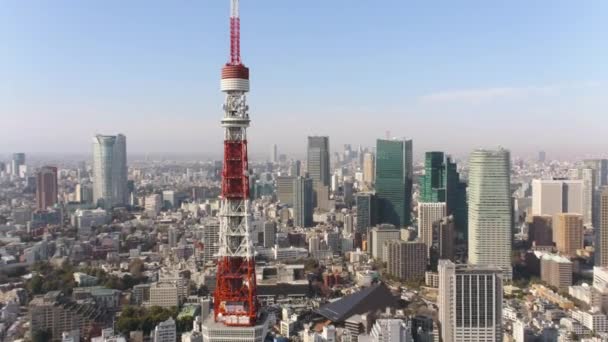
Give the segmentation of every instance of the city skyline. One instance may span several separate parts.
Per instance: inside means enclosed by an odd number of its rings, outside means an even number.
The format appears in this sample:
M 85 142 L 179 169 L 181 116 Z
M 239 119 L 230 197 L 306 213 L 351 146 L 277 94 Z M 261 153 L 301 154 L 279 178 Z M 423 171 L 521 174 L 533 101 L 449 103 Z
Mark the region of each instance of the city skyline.
M 390 129 L 392 136 L 412 138 L 416 143 L 417 157 L 422 151 L 441 150 L 464 156 L 477 147 L 504 146 L 517 154 L 532 154 L 541 149 L 558 158 L 584 153 L 595 155 L 608 147 L 601 139 L 603 123 L 608 123 L 600 110 L 607 104 L 603 96 L 607 88 L 608 71 L 600 60 L 605 53 L 601 38 L 607 24 L 600 18 L 607 4 L 597 1 L 579 5 L 563 1 L 532 5 L 524 2 L 506 5 L 482 3 L 431 5 L 393 3 L 380 6 L 371 3 L 347 6 L 319 1 L 287 5 L 274 0 L 260 4 L 244 1 L 242 7 L 250 14 L 243 23 L 248 27 L 243 45 L 255 88 L 250 106 L 257 119 L 250 132 L 252 155 L 267 155 L 271 144 L 278 143 L 280 153 L 305 153 L 307 135 L 328 135 L 333 147 L 348 143 L 370 147 Z M 6 133 L 0 141 L 4 151 L 84 153 L 88 150 L 88 138 L 98 133 L 121 132 L 130 138 L 130 150 L 135 153 L 198 153 L 221 150 L 221 132 L 215 129 L 222 116 L 217 75 L 227 53 L 226 24 L 220 21 L 228 6 L 221 2 L 186 3 L 183 7 L 161 2 L 123 4 L 116 1 L 83 5 L 74 1 L 21 3 L 7 2 L 0 19 L 3 58 L 0 71 L 8 81 L 0 90 L 0 108 Z M 556 132 L 574 133 L 579 139 L 560 139 Z M 28 122 L 28 136 L 36 138 L 23 140 L 22 122 Z M 317 25 L 310 25 L 306 19 L 314 15 Z M 387 66 L 400 72 L 382 73 Z M 520 139 L 534 134 L 535 140 Z M 285 129 L 268 130 L 279 125 Z

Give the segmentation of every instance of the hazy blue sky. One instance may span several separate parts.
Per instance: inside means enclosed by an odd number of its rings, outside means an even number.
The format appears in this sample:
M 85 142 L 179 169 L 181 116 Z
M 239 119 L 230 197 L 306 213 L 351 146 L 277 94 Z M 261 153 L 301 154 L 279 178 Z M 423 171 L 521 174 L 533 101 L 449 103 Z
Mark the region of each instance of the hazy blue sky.
M 520 1 L 288 0 L 241 0 L 243 58 L 252 75 L 250 140 L 252 152 L 266 155 L 274 141 L 282 151 L 304 153 L 307 134 L 329 135 L 334 149 L 345 142 L 370 146 L 389 129 L 393 136 L 412 136 L 417 153 L 434 148 L 460 154 L 475 147 L 504 145 L 519 154 L 542 149 L 558 155 L 579 152 L 608 153 L 608 1 Z M 2 0 L 0 4 L 0 152 L 89 152 L 92 134 L 126 133 L 130 152 L 212 152 L 221 150 L 222 131 L 219 125 L 223 97 L 219 90 L 219 70 L 228 57 L 228 0 L 169 1 L 143 0 Z

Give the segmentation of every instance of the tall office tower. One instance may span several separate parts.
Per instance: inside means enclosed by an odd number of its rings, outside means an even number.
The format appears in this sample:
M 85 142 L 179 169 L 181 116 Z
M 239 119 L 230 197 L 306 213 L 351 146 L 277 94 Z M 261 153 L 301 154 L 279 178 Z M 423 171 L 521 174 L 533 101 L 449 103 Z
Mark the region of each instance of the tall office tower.
M 539 151 L 538 156 L 538 162 L 540 163 L 544 163 L 546 160 L 546 152 L 544 151 Z
M 577 250 L 584 248 L 584 241 L 583 236 L 584 232 L 582 215 L 578 214 L 564 213 L 558 213 L 553 218 L 553 241 L 555 242 L 558 252 L 562 253 L 570 257 L 575 257 L 577 254 Z
M 553 217 L 548 215 L 534 215 L 529 223 L 528 228 L 528 241 L 536 246 L 553 246 L 553 229 L 552 224 Z
M 503 268 L 505 278 L 510 279 L 512 274 L 511 259 L 512 231 L 512 204 L 510 192 L 510 153 L 506 150 L 501 149 L 497 150 L 476 150 L 469 157 L 469 205 L 468 209 L 469 229 L 469 234 L 468 262 L 474 265 L 491 265 Z
M 345 216 L 344 214 L 343 224 L 344 222 L 343 230 L 343 234 L 344 236 L 348 236 L 354 232 L 354 218 L 352 214 L 346 214 Z
M 423 279 L 428 261 L 427 255 L 428 249 L 425 243 L 421 242 L 416 242 L 396 240 L 389 240 L 384 242 L 384 249 L 386 250 L 387 260 L 387 270 L 389 274 L 398 278 L 403 281 L 419 280 Z
M 446 202 L 446 215 L 454 215 L 455 224 L 457 229 L 464 238 L 466 230 L 467 213 L 466 192 L 466 183 L 460 181 L 460 176 L 457 170 L 457 166 L 450 157 L 446 157 L 443 152 L 427 152 L 425 155 L 425 174 L 421 177 L 420 186 L 420 197 L 419 202 Z
M 266 221 L 268 222 L 264 222 L 263 231 L 263 246 L 266 248 L 270 248 L 275 246 L 276 242 L 277 227 L 277 223 L 273 221 Z
M 209 219 L 204 222 L 203 227 L 203 263 L 205 264 L 209 262 L 214 261 L 219 251 L 219 232 L 220 226 L 219 221 L 213 219 Z
M 313 182 L 312 178 L 298 177 L 293 180 L 293 190 L 294 198 L 293 196 L 294 225 L 298 227 L 311 227 L 313 224 Z
M 375 226 L 377 222 L 376 213 L 377 209 L 376 204 L 376 196 L 374 192 L 360 192 L 355 194 L 356 214 L 357 215 L 356 222 L 356 232 L 361 233 L 366 233 L 371 227 Z
M 11 172 L 10 173 L 16 177 L 21 177 L 20 171 L 25 164 L 25 160 L 26 158 L 25 153 L 14 153 L 12 156 L 11 168 Z
M 127 184 L 127 168 L 126 145 L 126 136 L 119 134 L 115 136 L 98 135 L 93 138 L 93 174 L 94 180 L 93 184 L 94 202 L 107 209 L 128 203 Z
M 390 240 L 399 240 L 401 235 L 401 230 L 390 224 L 383 224 L 373 228 L 370 232 L 368 242 L 371 246 L 371 255 L 374 259 L 379 260 L 383 262 L 387 262 L 387 254 L 384 252 L 386 251 L 384 243 Z
M 433 245 L 433 227 L 435 223 L 442 220 L 446 215 L 446 203 L 438 202 L 418 202 L 418 235 L 423 243 L 426 245 L 427 256 L 430 256 L 430 250 Z
M 585 167 L 595 170 L 595 179 L 594 184 L 598 187 L 608 185 L 608 159 L 589 159 L 584 161 Z
M 585 197 L 585 185 L 583 180 L 540 180 L 536 179 L 532 181 L 532 215 L 548 215 L 552 216 L 558 213 L 575 213 L 583 215 L 587 212 Z M 591 221 L 591 216 L 588 220 Z
M 325 186 L 330 186 L 330 171 L 329 148 L 329 137 L 325 136 L 312 136 L 308 137 L 307 160 L 307 164 L 308 176 L 312 178 L 315 187 L 320 185 Z
M 154 218 L 159 215 L 162 209 L 162 198 L 160 194 L 152 194 L 145 197 L 145 202 L 144 207 L 145 211 L 150 217 Z
M 278 152 L 278 148 L 276 144 L 273 144 L 271 148 L 270 156 L 270 160 L 272 163 L 276 163 L 279 161 Z
M 599 226 L 595 230 L 595 266 L 608 267 L 608 188 L 603 188 L 601 192 L 600 199 L 599 210 L 600 222 Z
M 413 170 L 412 157 L 412 140 L 386 140 L 378 139 L 377 144 L 376 167 L 376 192 L 378 199 L 378 222 L 393 224 L 398 227 L 406 226 L 410 224 Z
M 440 260 L 438 265 L 439 277 L 439 287 L 438 302 L 442 341 L 458 342 L 481 341 L 494 342 L 503 340 L 502 321 L 502 311 L 503 289 L 502 269 L 492 266 L 456 264 L 448 260 Z
M 437 222 L 433 225 L 432 248 L 432 257 L 439 259 L 448 259 L 452 260 L 454 256 L 455 224 L 452 216 L 448 216 Z
M 278 176 L 276 179 L 277 199 L 280 203 L 288 205 L 293 205 L 294 191 L 294 181 L 298 176 Z
M 289 173 L 289 175 L 294 177 L 301 176 L 301 161 L 299 160 L 293 160 L 290 166 Z
M 365 183 L 372 184 L 375 182 L 375 156 L 372 152 L 368 152 L 363 155 L 363 179 Z
M 40 169 L 36 176 L 37 185 L 36 187 L 37 209 L 44 210 L 55 205 L 57 203 L 58 195 L 58 178 L 57 167 L 45 166 Z
M 583 203 L 584 213 L 582 213 L 584 218 L 584 224 L 587 226 L 593 226 L 596 221 L 594 221 L 594 212 L 597 208 L 597 203 L 593 203 L 595 202 L 596 187 L 595 182 L 595 170 L 590 168 L 580 168 L 578 169 L 572 169 L 568 170 L 568 178 L 572 180 L 582 180 L 583 184 Z

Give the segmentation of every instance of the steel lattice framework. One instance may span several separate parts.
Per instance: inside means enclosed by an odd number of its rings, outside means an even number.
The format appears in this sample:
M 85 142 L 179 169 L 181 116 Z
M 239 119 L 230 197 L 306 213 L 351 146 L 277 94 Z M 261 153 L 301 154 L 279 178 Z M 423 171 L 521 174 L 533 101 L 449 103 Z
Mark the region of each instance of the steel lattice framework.
M 220 216 L 219 249 L 217 272 L 217 281 L 214 299 L 214 313 L 216 322 L 222 322 L 229 326 L 251 326 L 255 324 L 258 313 L 258 304 L 256 296 L 256 284 L 254 252 L 251 236 L 250 221 L 251 215 L 249 197 L 249 184 L 246 130 L 250 122 L 246 94 L 249 90 L 249 69 L 242 64 L 240 54 L 240 33 L 239 0 L 231 0 L 230 33 L 230 60 L 222 69 L 221 89 L 225 94 L 223 126 L 225 131 L 224 140 L 224 152 Z

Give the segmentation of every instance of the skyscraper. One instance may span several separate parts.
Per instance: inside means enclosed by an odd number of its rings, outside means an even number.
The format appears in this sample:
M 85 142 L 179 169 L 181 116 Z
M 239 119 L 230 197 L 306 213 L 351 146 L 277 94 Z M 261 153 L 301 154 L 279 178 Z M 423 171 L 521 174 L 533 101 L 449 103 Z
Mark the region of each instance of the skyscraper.
M 307 160 L 307 165 L 308 175 L 313 181 L 313 186 L 330 186 L 330 171 L 329 148 L 329 137 L 325 136 L 312 136 L 308 137 Z
M 56 167 L 46 166 L 41 168 L 38 172 L 36 176 L 37 185 L 36 187 L 37 209 L 44 210 L 55 205 L 57 203 L 58 193 L 58 176 Z
M 438 202 L 427 202 L 429 203 L 420 202 L 418 205 L 418 225 L 419 231 L 418 235 L 423 243 L 426 245 L 426 252 L 428 257 L 430 254 L 430 250 L 433 244 L 433 227 L 435 223 L 442 220 L 446 215 L 446 203 Z
M 278 176 L 276 179 L 276 187 L 277 199 L 280 203 L 288 205 L 293 205 L 294 193 L 294 181 L 298 176 Z
M 375 193 L 371 192 L 358 192 L 355 196 L 357 218 L 356 221 L 356 231 L 359 233 L 366 233 L 371 227 L 375 226 L 377 222 L 376 213 L 377 208 L 376 205 L 376 197 Z
M 387 140 L 377 139 L 377 145 L 376 168 L 376 192 L 378 199 L 378 222 L 393 224 L 398 227 L 407 226 L 410 222 L 412 189 L 413 166 L 412 163 L 412 140 Z
M 11 174 L 16 177 L 22 177 L 21 172 L 22 166 L 25 166 L 25 160 L 26 158 L 25 153 L 14 153 L 12 157 L 11 168 Z
M 398 278 L 403 281 L 419 280 L 424 278 L 427 264 L 428 246 L 421 242 L 394 240 L 389 240 L 384 242 L 384 247 L 387 257 L 387 270 L 389 274 Z
M 363 155 L 363 179 L 365 183 L 372 184 L 375 182 L 375 156 L 372 152 L 368 152 Z
M 460 181 L 460 176 L 457 170 L 457 165 L 450 157 L 446 157 L 443 152 L 434 151 L 425 153 L 425 174 L 421 177 L 420 186 L 420 202 L 446 202 L 446 215 L 453 215 L 456 228 L 464 238 L 466 235 L 467 210 L 466 191 L 466 183 Z
M 440 260 L 438 268 L 439 272 L 439 292 L 438 296 L 439 320 L 441 327 L 441 336 L 443 341 L 460 342 L 470 341 L 483 342 L 494 342 L 503 340 L 502 321 L 502 302 L 503 298 L 502 281 L 502 269 L 490 266 L 478 266 L 462 264 L 455 264 L 448 260 Z
M 298 227 L 311 227 L 313 224 L 313 182 L 312 178 L 298 177 L 293 180 L 293 191 L 294 197 L 293 199 L 294 225 Z
M 578 250 L 584 248 L 584 243 L 583 236 L 584 232 L 582 215 L 578 214 L 562 213 L 557 213 L 553 219 L 553 240 L 555 243 L 556 247 L 559 252 L 571 257 L 575 257 Z
M 599 227 L 595 228 L 595 266 L 608 267 L 608 188 L 603 188 L 601 192 L 600 199 L 599 212 L 600 222 Z
M 532 215 L 547 215 L 552 216 L 558 213 L 575 213 L 583 215 L 587 212 L 585 205 L 585 192 L 583 180 L 541 180 L 535 179 L 532 183 L 532 190 L 533 194 Z
M 476 150 L 469 157 L 469 205 L 468 209 L 469 229 L 469 242 L 468 257 L 469 263 L 476 265 L 491 265 L 503 268 L 507 279 L 511 278 L 512 271 L 511 262 L 512 219 L 511 212 L 512 203 L 510 192 L 510 153 L 502 148 L 497 150 Z
M 93 186 L 94 202 L 107 209 L 128 203 L 127 192 L 127 168 L 126 145 L 126 137 L 121 134 L 114 136 L 98 135 L 93 138 L 93 171 L 94 181 Z
M 594 184 L 598 187 L 608 185 L 608 159 L 589 159 L 584 161 L 584 165 L 588 168 L 595 170 L 595 179 Z
M 270 161 L 273 163 L 277 163 L 279 160 L 278 155 L 278 148 L 276 144 L 273 144 L 271 148 Z

